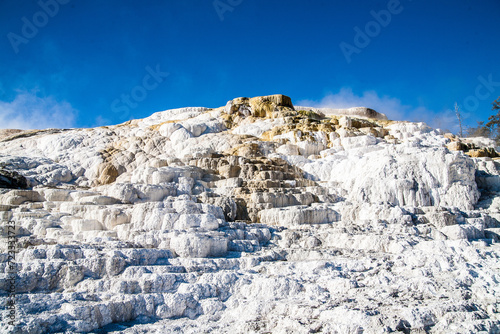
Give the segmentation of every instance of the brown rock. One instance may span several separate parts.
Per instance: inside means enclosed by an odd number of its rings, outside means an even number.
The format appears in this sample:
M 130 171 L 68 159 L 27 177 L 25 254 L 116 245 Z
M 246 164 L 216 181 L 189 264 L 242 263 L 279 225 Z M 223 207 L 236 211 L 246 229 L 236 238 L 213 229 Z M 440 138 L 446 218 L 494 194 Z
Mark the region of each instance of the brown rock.
M 109 184 L 114 182 L 118 176 L 118 171 L 115 166 L 110 163 L 103 163 L 99 166 L 98 171 L 98 183 L 102 185 Z
M 453 141 L 457 141 L 458 139 L 454 134 L 450 133 L 445 133 L 443 136 L 448 139 L 452 140 Z
M 292 112 L 294 108 L 290 97 L 279 94 L 274 95 L 264 96 L 251 98 L 243 97 L 234 99 L 228 102 L 225 108 L 226 114 L 230 115 L 248 117 L 248 116 L 259 117 L 266 117 L 271 118 L 273 117 L 273 113 L 287 110 Z
M 24 131 L 25 130 L 13 129 L 0 129 L 0 140 L 1 140 L 8 137 L 13 135 L 18 134 Z
M 231 150 L 230 154 L 233 155 L 240 156 L 248 158 L 253 158 L 257 157 L 262 156 L 262 154 L 260 150 L 259 145 L 255 143 L 245 143 Z
M 225 178 L 231 178 L 238 177 L 241 171 L 241 167 L 236 165 L 222 165 L 218 170 L 220 175 Z
M 483 149 L 478 149 L 470 150 L 467 152 L 465 153 L 471 157 L 477 158 L 478 157 L 488 157 L 492 158 L 499 157 L 498 153 L 492 148 L 481 148 Z
M 452 142 L 446 145 L 447 148 L 452 151 L 465 151 L 468 149 L 467 145 L 461 142 L 455 141 Z

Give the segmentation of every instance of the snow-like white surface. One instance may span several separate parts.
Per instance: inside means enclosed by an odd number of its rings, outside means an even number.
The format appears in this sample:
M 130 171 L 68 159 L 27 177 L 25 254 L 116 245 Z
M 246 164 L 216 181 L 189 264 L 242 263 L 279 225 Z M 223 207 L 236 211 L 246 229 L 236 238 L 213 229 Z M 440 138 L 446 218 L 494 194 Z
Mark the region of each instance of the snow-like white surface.
M 410 333 L 498 333 L 500 329 L 500 229 L 500 176 L 498 162 L 488 158 L 472 158 L 446 148 L 449 139 L 422 123 L 386 122 L 377 126 L 389 135 L 379 137 L 365 129 L 353 129 L 351 116 L 341 118 L 335 131 L 286 132 L 270 140 L 262 134 L 290 122 L 282 118 L 243 118 L 229 130 L 222 116 L 224 109 L 183 108 L 156 113 L 147 118 L 116 126 L 38 134 L 0 141 L 0 161 L 2 168 L 18 171 L 27 178 L 31 190 L 0 190 L 1 235 L 6 238 L 8 220 L 17 223 L 17 333 L 84 332 L 95 330 L 122 333 L 379 333 L 399 331 Z M 0 301 L 6 301 L 8 248 L 5 241 L 0 252 Z M 11 331 L 5 309 L 0 312 L 0 333 Z M 491 143 L 475 139 L 478 145 Z

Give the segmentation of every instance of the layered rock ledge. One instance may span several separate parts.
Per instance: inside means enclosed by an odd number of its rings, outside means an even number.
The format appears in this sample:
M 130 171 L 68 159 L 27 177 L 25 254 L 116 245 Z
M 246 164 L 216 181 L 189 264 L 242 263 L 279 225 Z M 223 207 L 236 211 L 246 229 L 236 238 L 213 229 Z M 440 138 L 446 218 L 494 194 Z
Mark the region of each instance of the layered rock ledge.
M 383 113 L 368 108 L 322 109 L 295 106 L 284 94 L 250 98 L 238 98 L 217 109 L 196 107 L 168 110 L 118 125 L 90 129 L 8 130 L 0 133 L 0 209 L 2 241 L 0 247 L 0 332 L 5 333 L 353 333 L 500 333 L 500 166 L 493 143 L 486 139 L 469 141 L 419 123 L 390 121 Z M 9 221 L 16 225 L 16 327 L 8 325 L 9 256 L 8 239 Z

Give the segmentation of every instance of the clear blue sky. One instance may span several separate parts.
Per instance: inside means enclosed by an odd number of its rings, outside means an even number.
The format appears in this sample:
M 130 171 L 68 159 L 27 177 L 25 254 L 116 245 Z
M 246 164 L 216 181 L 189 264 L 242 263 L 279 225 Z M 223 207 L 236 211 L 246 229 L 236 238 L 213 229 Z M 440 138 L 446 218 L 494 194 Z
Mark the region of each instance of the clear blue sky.
M 491 115 L 491 102 L 500 96 L 500 0 L 395 1 L 259 0 L 135 0 L 88 1 L 76 0 L 1 0 L 0 5 L 0 128 L 86 127 L 119 123 L 129 119 L 145 117 L 156 111 L 185 106 L 221 107 L 230 99 L 241 96 L 254 96 L 281 93 L 291 97 L 295 104 L 340 107 L 356 104 L 374 108 L 395 119 L 424 120 L 431 124 L 456 130 L 456 122 L 451 110 L 456 101 L 462 107 L 465 124 L 473 125 Z M 377 23 L 373 13 L 381 13 Z

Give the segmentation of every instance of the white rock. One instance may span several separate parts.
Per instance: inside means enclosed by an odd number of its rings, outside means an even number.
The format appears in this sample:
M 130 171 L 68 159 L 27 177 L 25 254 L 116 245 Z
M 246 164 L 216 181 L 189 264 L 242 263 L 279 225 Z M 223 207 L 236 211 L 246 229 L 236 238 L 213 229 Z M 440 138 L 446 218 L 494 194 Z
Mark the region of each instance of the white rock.
M 181 214 L 175 223 L 174 228 L 178 230 L 185 230 L 193 228 L 199 228 L 204 231 L 215 230 L 219 228 L 219 221 L 216 217 L 211 214 Z
M 291 206 L 293 207 L 278 208 L 263 210 L 259 212 L 259 218 L 262 223 L 270 225 L 285 226 L 295 226 L 303 224 L 322 224 L 336 222 L 339 218 L 337 212 L 326 206 L 309 207 L 303 206 Z
M 85 219 L 75 219 L 71 221 L 72 232 L 77 233 L 77 232 L 88 231 L 99 230 L 103 230 L 103 226 L 102 225 L 99 221 L 95 220 Z
M 298 145 L 290 144 L 284 144 L 286 145 L 282 145 L 275 151 L 278 153 L 285 155 L 299 155 L 299 148 L 296 146 Z
M 178 130 L 174 131 L 170 137 L 170 140 L 175 144 L 183 142 L 194 136 L 186 129 L 184 128 L 179 128 Z
M 39 191 L 42 196 L 48 201 L 70 201 L 73 199 L 70 195 L 71 191 L 70 190 L 60 189 L 43 189 Z
M 287 98 L 278 95 L 252 101 L 267 104 L 272 118 L 250 117 L 258 106 L 241 106 L 228 123 L 225 112 L 232 112 L 236 100 L 221 108 L 181 108 L 156 113 L 144 119 L 96 129 L 48 130 L 21 132 L 0 140 L 0 169 L 17 170 L 33 189 L 0 189 L 0 233 L 7 241 L 0 244 L 0 292 L 6 297 L 10 288 L 9 273 L 15 269 L 18 328 L 9 327 L 7 317 L 0 317 L 0 332 L 39 333 L 61 332 L 186 333 L 349 333 L 414 332 L 499 333 L 499 273 L 500 198 L 500 164 L 491 158 L 472 158 L 444 147 L 451 139 L 421 123 L 386 121 L 384 116 L 368 108 L 334 109 L 306 108 L 323 116 L 344 114 L 342 118 L 315 120 L 295 116 Z M 257 143 L 261 156 L 246 158 L 232 156 L 233 148 Z M 369 116 L 372 127 L 356 129 Z M 281 133 L 285 124 L 288 132 L 269 138 L 269 131 Z M 473 140 L 479 145 L 491 145 L 489 140 Z
M 348 137 L 344 137 L 341 139 L 341 143 L 345 150 L 350 149 L 369 146 L 371 145 L 375 145 L 377 142 L 376 138 L 372 136 L 367 135 L 367 136 Z
M 440 229 L 440 231 L 446 235 L 449 239 L 455 240 L 466 239 L 468 238 L 466 230 L 461 226 L 459 225 L 455 225 L 451 226 L 446 226 Z
M 209 257 L 217 257 L 224 256 L 227 252 L 227 239 L 217 236 L 210 236 L 197 233 L 195 234 L 182 234 L 172 237 L 171 242 L 171 247 L 179 256 L 186 257 L 202 258 Z
M 163 137 L 164 136 L 170 138 L 173 133 L 177 130 L 183 127 L 181 126 L 183 125 L 176 123 L 166 123 L 162 125 L 161 125 L 159 129 L 159 131 Z

